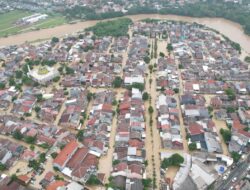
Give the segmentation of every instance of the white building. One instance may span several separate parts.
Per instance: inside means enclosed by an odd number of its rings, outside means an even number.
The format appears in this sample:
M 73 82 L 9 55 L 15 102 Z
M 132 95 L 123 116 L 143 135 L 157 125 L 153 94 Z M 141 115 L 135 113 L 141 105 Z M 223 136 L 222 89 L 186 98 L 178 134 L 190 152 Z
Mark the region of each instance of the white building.
M 43 66 L 45 67 L 40 67 L 32 70 L 31 71 L 29 67 L 29 72 L 26 74 L 30 77 L 35 81 L 41 84 L 46 84 L 48 82 L 52 81 L 55 77 L 59 76 L 59 74 L 58 70 L 52 67 L 51 67 Z

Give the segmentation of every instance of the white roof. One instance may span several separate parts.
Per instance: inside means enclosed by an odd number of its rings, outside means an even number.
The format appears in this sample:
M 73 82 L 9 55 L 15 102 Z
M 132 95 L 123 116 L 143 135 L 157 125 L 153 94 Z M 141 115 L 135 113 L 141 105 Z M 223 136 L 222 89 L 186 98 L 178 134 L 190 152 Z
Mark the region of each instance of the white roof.
M 128 155 L 136 155 L 136 147 L 128 147 Z
M 193 90 L 199 90 L 200 88 L 199 89 L 199 84 L 193 84 Z

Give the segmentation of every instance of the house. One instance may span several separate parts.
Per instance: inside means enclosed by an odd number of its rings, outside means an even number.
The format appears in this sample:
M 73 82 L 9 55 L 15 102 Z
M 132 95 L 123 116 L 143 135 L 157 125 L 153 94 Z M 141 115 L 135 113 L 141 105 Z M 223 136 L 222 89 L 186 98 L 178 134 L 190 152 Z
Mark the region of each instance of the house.
M 63 170 L 63 169 L 68 161 L 69 161 L 77 150 L 78 148 L 78 143 L 76 141 L 72 141 L 68 143 L 57 156 L 54 160 L 53 162 L 53 166 L 58 168 L 59 170 Z

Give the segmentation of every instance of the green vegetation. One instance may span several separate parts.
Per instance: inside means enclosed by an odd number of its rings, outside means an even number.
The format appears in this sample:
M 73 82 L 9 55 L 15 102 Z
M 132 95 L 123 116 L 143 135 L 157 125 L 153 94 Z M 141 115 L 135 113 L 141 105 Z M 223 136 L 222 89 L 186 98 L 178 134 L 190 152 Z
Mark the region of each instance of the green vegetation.
M 76 136 L 78 140 L 79 141 L 83 141 L 84 135 L 84 131 L 83 130 L 79 130 Z
M 164 158 L 164 159 L 161 164 L 161 168 L 165 169 L 171 166 L 180 166 L 180 163 L 181 165 L 184 161 L 184 158 L 180 155 L 177 153 L 173 154 L 171 157 L 167 158 Z
M 0 37 L 5 37 L 11 35 L 18 34 L 16 33 L 24 32 L 46 28 L 54 27 L 65 23 L 66 21 L 65 17 L 61 15 L 56 15 L 54 14 L 49 16 L 47 19 L 39 21 L 36 23 L 29 25 L 17 25 L 15 24 L 19 19 L 24 17 L 27 16 L 32 15 L 32 12 L 30 12 L 22 10 L 14 10 L 16 11 L 11 11 L 7 13 L 1 14 L 0 15 Z
M 101 183 L 98 178 L 94 175 L 91 175 L 87 182 L 86 181 L 87 185 L 100 185 Z
M 5 84 L 0 82 L 0 89 L 4 89 L 5 88 Z
M 172 44 L 168 44 L 167 47 L 168 54 L 171 55 L 169 54 L 173 51 L 173 47 Z
M 230 130 L 226 129 L 220 129 L 220 134 L 222 135 L 223 139 L 225 142 L 226 143 L 228 143 L 231 139 L 231 135 L 232 135 Z
M 6 169 L 6 165 L 5 165 L 1 163 L 0 164 L 0 171 L 4 171 Z
M 150 63 L 150 58 L 151 57 L 147 56 L 145 57 L 144 58 L 144 62 L 148 64 Z
M 55 37 L 52 37 L 51 42 L 54 43 L 58 43 L 59 42 L 59 38 Z
M 234 162 L 238 162 L 240 160 L 241 156 L 238 152 L 232 152 L 231 155 L 234 161 Z
M 227 113 L 233 113 L 237 110 L 233 107 L 227 107 L 226 109 Z
M 51 152 L 51 156 L 54 160 L 57 156 L 59 154 L 57 152 L 53 152 L 52 154 Z
M 112 163 L 113 166 L 119 164 L 120 162 L 120 160 L 113 160 Z
M 116 76 L 112 83 L 112 86 L 115 88 L 120 88 L 122 85 L 123 81 L 121 77 L 117 76 L 117 78 Z
M 188 147 L 190 151 L 192 151 L 197 150 L 197 146 L 195 142 L 194 144 L 193 142 L 189 144 Z
M 148 178 L 146 179 L 142 179 L 142 183 L 144 187 L 144 190 L 146 188 L 150 188 L 152 185 L 152 179 Z
M 229 100 L 235 100 L 236 96 L 234 90 L 231 88 L 227 88 L 225 91 L 226 95 L 228 96 Z
M 98 23 L 94 26 L 87 29 L 85 30 L 88 31 L 93 31 L 94 35 L 99 36 L 112 36 L 116 37 L 123 36 L 127 35 L 129 25 L 133 22 L 130 19 L 126 18 L 121 18 L 123 19 L 119 19 L 110 21 L 100 22 Z
M 51 146 L 47 143 L 42 143 L 44 144 L 40 144 L 39 147 L 41 147 L 45 149 L 49 149 Z
M 179 92 L 179 88 L 174 88 L 173 90 L 177 95 Z
M 148 111 L 151 115 L 154 111 L 154 110 L 152 106 L 151 105 L 148 109 Z
M 23 135 L 19 130 L 15 130 L 12 134 L 13 138 L 17 139 L 18 140 L 22 140 L 23 139 Z
M 40 168 L 40 164 L 39 161 L 35 160 L 29 160 L 28 167 L 30 167 L 34 169 L 36 171 Z
M 36 140 L 36 137 L 26 136 L 25 138 L 24 136 L 24 141 L 29 144 L 35 144 Z
M 41 153 L 39 156 L 39 161 L 40 163 L 44 163 L 46 160 L 46 153 Z
M 10 35 L 17 34 L 20 30 L 25 28 L 14 24 L 19 20 L 19 19 L 26 16 L 31 15 L 31 13 L 26 11 L 14 10 L 16 11 L 7 12 L 9 13 L 0 14 L 0 37 L 2 37 Z
M 244 60 L 246 61 L 244 62 L 250 63 L 250 56 L 246 56 Z
M 149 99 L 149 94 L 146 92 L 144 92 L 142 96 L 142 98 L 145 102 L 146 101 Z
M 65 69 L 66 70 L 66 74 L 69 75 L 75 74 L 73 73 L 76 71 L 73 71 L 75 70 L 69 67 L 67 65 Z

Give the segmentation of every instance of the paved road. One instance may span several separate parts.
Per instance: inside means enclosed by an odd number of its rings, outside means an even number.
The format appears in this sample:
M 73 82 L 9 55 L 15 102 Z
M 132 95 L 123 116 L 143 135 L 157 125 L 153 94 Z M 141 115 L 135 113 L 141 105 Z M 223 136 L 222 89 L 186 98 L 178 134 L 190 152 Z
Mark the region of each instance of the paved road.
M 248 163 L 246 159 L 245 161 L 241 161 L 233 170 L 231 170 L 230 174 L 226 180 L 222 180 L 223 176 L 219 179 L 217 183 L 215 183 L 214 189 L 217 190 L 226 190 L 230 189 L 230 187 L 235 185 L 236 183 L 240 181 L 243 176 L 247 173 L 247 169 L 249 164 Z M 236 177 L 237 178 L 236 182 L 232 182 L 232 179 Z

